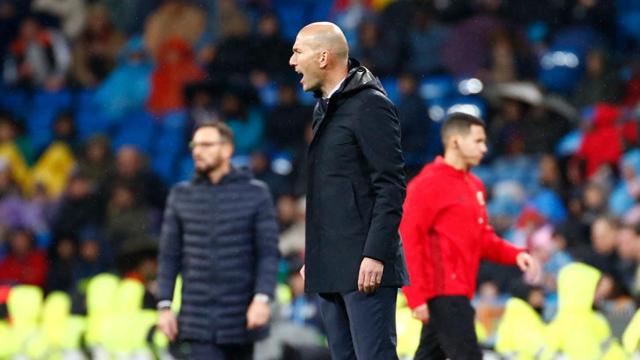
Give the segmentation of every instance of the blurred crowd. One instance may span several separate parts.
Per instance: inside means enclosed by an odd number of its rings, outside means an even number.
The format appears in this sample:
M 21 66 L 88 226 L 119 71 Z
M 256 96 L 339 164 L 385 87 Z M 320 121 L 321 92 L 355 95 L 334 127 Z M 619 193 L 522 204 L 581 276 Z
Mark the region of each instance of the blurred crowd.
M 640 301 L 640 157 L 638 120 L 640 115 L 640 0 L 462 0 L 458 1 L 382 0 L 124 0 L 0 0 L 0 259 L 0 318 L 6 318 L 9 287 L 19 284 L 36 285 L 46 294 L 60 290 L 70 295 L 72 314 L 87 312 L 84 298 L 89 280 L 106 271 L 145 285 L 144 307 L 154 309 L 157 240 L 167 189 L 178 181 L 190 179 L 194 168 L 187 145 L 194 125 L 213 118 L 230 124 L 236 139 L 235 165 L 248 167 L 271 188 L 280 224 L 281 277 L 282 323 L 311 328 L 320 339 L 322 330 L 313 298 L 303 294 L 298 274 L 304 249 L 305 154 L 315 98 L 302 92 L 288 61 L 295 34 L 305 23 L 332 20 L 345 31 L 352 55 L 377 74 L 400 112 L 402 143 L 409 178 L 441 151 L 439 124 L 449 111 L 466 111 L 482 117 L 487 123 L 491 153 L 476 171 L 489 189 L 488 209 L 495 229 L 514 244 L 528 247 L 544 264 L 545 275 L 539 282 L 521 278 L 515 271 L 489 264 L 482 265 L 476 308 L 490 347 L 508 297 L 538 292 L 531 304 L 549 321 L 557 309 L 558 274 L 565 265 L 580 261 L 601 271 L 604 285 L 595 304 L 610 322 L 613 334 L 620 337 Z

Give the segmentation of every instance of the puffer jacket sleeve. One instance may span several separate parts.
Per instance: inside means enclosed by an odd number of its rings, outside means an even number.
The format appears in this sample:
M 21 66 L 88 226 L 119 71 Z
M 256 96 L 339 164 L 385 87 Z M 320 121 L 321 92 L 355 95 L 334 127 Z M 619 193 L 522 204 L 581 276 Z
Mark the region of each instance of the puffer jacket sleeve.
M 256 263 L 256 269 L 255 294 L 260 293 L 268 295 L 272 298 L 275 290 L 279 258 L 279 254 L 277 245 L 278 241 L 278 229 L 274 205 L 268 190 L 264 188 L 262 199 L 259 204 L 256 215 L 255 226 L 256 231 L 255 235 Z
M 163 218 L 158 258 L 159 259 L 158 270 L 158 300 L 172 300 L 176 278 L 180 271 L 182 255 L 182 228 L 176 207 L 176 189 L 174 188 L 169 195 L 167 201 Z

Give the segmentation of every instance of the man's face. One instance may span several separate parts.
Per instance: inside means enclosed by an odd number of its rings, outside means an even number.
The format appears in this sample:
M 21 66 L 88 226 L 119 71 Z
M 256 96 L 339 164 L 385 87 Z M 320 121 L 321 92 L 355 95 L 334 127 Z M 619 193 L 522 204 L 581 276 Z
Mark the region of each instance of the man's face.
M 289 65 L 292 66 L 297 73 L 302 75 L 300 82 L 305 92 L 320 90 L 322 83 L 322 76 L 319 57 L 320 53 L 310 37 L 303 33 L 299 33 L 293 46 L 293 53 L 289 61 Z
M 470 167 L 477 166 L 481 161 L 487 151 L 486 136 L 484 128 L 478 125 L 471 125 L 469 132 L 466 134 L 456 135 L 454 141 L 456 140 L 460 156 L 467 166 Z
M 219 168 L 225 164 L 230 160 L 232 153 L 232 147 L 229 142 L 221 138 L 218 129 L 211 127 L 205 127 L 196 131 L 193 136 L 192 141 L 190 145 L 192 150 L 192 157 L 194 161 L 196 172 L 203 174 L 207 174 Z

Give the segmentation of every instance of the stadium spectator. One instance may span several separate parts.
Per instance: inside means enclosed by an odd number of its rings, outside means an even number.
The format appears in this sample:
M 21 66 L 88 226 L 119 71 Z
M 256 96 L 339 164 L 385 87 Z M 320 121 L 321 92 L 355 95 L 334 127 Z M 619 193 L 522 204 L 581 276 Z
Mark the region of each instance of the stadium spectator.
M 90 179 L 95 184 L 99 186 L 105 183 L 107 179 L 114 171 L 114 161 L 109 138 L 101 134 L 97 134 L 90 137 L 85 143 L 78 158 L 78 173 Z
M 67 39 L 74 40 L 80 35 L 86 24 L 87 20 L 87 9 L 86 2 L 82 0 L 34 0 L 31 4 L 32 10 L 48 14 L 60 20 L 62 32 Z
M 32 285 L 43 287 L 46 279 L 48 266 L 47 262 L 46 255 L 43 251 L 35 247 L 35 241 L 33 235 L 29 230 L 22 228 L 18 228 L 10 231 L 8 235 L 8 253 L 4 259 L 0 262 L 0 283 L 7 285 L 23 284 Z
M 87 25 L 74 43 L 72 57 L 72 62 L 70 70 L 70 74 L 74 82 L 82 87 L 89 88 L 94 88 L 102 82 L 116 66 L 116 61 L 118 52 L 125 42 L 125 37 L 115 29 L 110 20 L 107 10 L 103 5 L 97 3 L 89 6 L 87 17 Z
M 107 207 L 105 223 L 105 233 L 110 245 L 119 260 L 128 249 L 136 249 L 148 244 L 153 244 L 157 243 L 150 237 L 153 233 L 152 211 L 147 208 L 144 201 L 140 201 L 137 197 L 136 189 L 129 183 L 124 182 L 120 183 L 116 183 L 111 190 L 111 196 L 108 202 Z
M 147 100 L 150 89 L 150 78 L 153 68 L 146 49 L 142 40 L 140 37 L 132 37 L 120 50 L 116 67 L 96 89 L 93 101 L 95 101 L 100 112 L 109 120 L 119 120 L 124 116 L 130 113 L 140 111 L 144 109 L 144 105 Z
M 62 35 L 54 30 L 42 27 L 35 17 L 28 17 L 21 22 L 19 36 L 11 43 L 9 57 L 4 64 L 4 83 L 24 87 L 29 89 L 42 88 L 52 91 L 58 90 L 64 86 L 71 57 L 70 50 L 66 41 Z
M 179 38 L 186 42 L 189 48 L 195 48 L 198 42 L 205 32 L 205 28 L 207 20 L 205 12 L 199 7 L 192 4 L 188 1 L 182 0 L 164 0 L 145 21 L 144 40 L 145 44 L 153 58 L 160 62 L 164 55 L 163 52 L 163 45 L 173 38 Z
M 83 175 L 79 174 L 75 174 L 69 180 L 65 192 L 60 198 L 58 207 L 52 222 L 52 229 L 55 236 L 63 236 L 67 234 L 73 234 L 78 235 L 80 230 L 87 226 L 93 226 L 100 225 L 103 219 L 104 214 L 103 205 L 97 192 L 96 184 L 92 183 L 90 179 Z
M 431 146 L 427 142 L 429 138 L 428 136 L 431 131 L 431 119 L 429 118 L 427 106 L 418 93 L 418 87 L 416 78 L 410 74 L 404 74 L 399 77 L 398 86 L 400 98 L 397 104 L 402 133 L 401 144 L 408 176 L 410 178 L 414 176 L 429 157 L 426 150 Z
M 63 291 L 71 294 L 75 289 L 74 276 L 74 272 L 77 268 L 78 258 L 78 240 L 70 236 L 61 236 L 54 241 L 52 245 L 53 250 L 49 254 L 48 259 L 50 264 L 45 285 L 46 292 L 59 291 Z
M 301 104 L 294 85 L 287 82 L 281 83 L 278 89 L 278 102 L 275 108 L 266 115 L 265 136 L 273 147 L 278 151 L 287 151 L 294 155 L 297 155 L 305 150 L 305 141 L 304 135 L 306 127 L 310 124 L 313 110 L 311 106 Z
M 161 180 L 158 175 L 148 168 L 144 155 L 134 146 L 124 146 L 117 151 L 115 162 L 115 171 L 112 177 L 109 178 L 106 185 L 106 189 L 109 194 L 113 191 L 113 186 L 119 182 L 127 183 L 132 187 L 139 198 L 147 205 L 154 209 L 159 210 L 163 209 L 167 191 L 166 187 Z
M 181 110 L 184 106 L 185 92 L 184 90 L 186 85 L 202 80 L 205 74 L 196 63 L 192 49 L 188 43 L 180 38 L 170 38 L 160 45 L 158 52 L 156 68 L 151 76 L 151 90 L 147 104 L 147 108 L 151 113 L 159 116 L 171 111 Z

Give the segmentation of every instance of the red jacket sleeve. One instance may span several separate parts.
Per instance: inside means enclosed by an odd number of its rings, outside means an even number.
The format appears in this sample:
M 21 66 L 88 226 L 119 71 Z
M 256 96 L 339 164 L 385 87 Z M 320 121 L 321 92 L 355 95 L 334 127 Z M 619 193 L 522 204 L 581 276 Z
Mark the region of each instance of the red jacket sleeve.
M 525 251 L 524 249 L 517 247 L 511 244 L 498 236 L 490 225 L 486 225 L 484 231 L 483 237 L 482 258 L 497 263 L 507 265 L 515 265 L 517 256 L 520 252 Z
M 498 236 L 488 222 L 488 217 L 486 214 L 486 207 L 482 210 L 484 211 L 485 225 L 483 230 L 482 245 L 482 259 L 505 265 L 515 265 L 517 256 L 521 252 L 526 250 L 513 245 Z M 486 192 L 482 183 L 478 181 L 482 189 L 482 194 L 486 196 Z
M 403 217 L 400 226 L 400 231 L 406 258 L 407 266 L 410 278 L 410 285 L 403 287 L 403 292 L 406 296 L 409 307 L 413 309 L 421 305 L 426 303 L 426 278 L 425 273 L 427 261 L 425 257 L 429 230 L 432 225 L 437 212 L 436 208 L 427 196 L 428 191 L 423 186 L 430 186 L 424 181 L 409 187 L 404 205 Z

